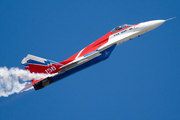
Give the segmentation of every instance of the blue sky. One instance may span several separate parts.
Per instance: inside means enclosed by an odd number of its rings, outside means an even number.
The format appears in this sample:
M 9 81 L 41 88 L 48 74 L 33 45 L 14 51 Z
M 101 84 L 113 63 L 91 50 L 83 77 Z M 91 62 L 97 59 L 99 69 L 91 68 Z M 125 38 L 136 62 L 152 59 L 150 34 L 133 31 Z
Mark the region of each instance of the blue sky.
M 56 61 L 62 61 L 74 54 L 86 46 L 99 38 L 108 32 L 113 28 L 124 23 L 133 24 L 158 19 L 167 19 L 176 16 L 177 18 L 167 22 L 154 30 L 132 40 L 124 43 L 116 47 L 109 59 L 70 76 L 43 89 L 38 91 L 32 91 L 21 94 L 15 94 L 8 97 L 0 97 L 0 120 L 29 119 L 38 119 L 85 120 L 130 120 L 134 119 L 141 120 L 159 120 L 180 119 L 180 56 L 179 57 L 180 49 L 179 47 L 180 41 L 179 27 L 180 9 L 179 7 L 180 1 L 176 0 L 157 0 L 159 1 L 133 0 L 123 1 L 117 0 L 81 1 L 83 0 L 71 1 L 34 1 L 11 1 L 1 0 L 0 3 L 0 55 L 0 67 L 8 66 L 8 68 L 15 67 L 23 68 L 21 61 L 27 54 L 31 54 Z

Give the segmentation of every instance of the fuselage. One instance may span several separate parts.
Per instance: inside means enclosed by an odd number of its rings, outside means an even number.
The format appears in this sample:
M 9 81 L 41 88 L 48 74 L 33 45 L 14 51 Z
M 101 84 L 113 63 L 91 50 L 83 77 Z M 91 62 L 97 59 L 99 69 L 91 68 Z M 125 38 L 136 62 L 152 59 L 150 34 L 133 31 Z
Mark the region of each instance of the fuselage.
M 28 55 L 27 57 L 22 60 L 22 64 L 26 67 L 24 68 L 31 71 L 29 72 L 45 73 L 52 74 L 51 76 L 30 84 L 26 86 L 30 87 L 33 86 L 36 90 L 40 89 L 52 83 L 62 79 L 72 74 L 90 66 L 104 60 L 108 58 L 116 46 L 126 41 L 133 39 L 133 38 L 145 33 L 159 26 L 165 22 L 167 20 L 154 20 L 152 21 L 144 22 L 133 25 L 125 24 L 117 27 L 113 29 L 109 32 L 97 40 L 81 50 L 69 58 L 62 62 L 56 62 L 41 58 L 32 55 Z
M 62 62 L 59 62 L 63 64 L 65 63 L 65 65 L 61 67 L 59 72 L 58 72 L 56 76 L 55 74 L 52 78 L 54 82 L 63 78 L 69 75 L 88 67 L 99 62 L 108 58 L 116 46 L 128 40 L 130 40 L 155 28 L 165 22 L 165 20 L 152 20 L 154 21 L 143 22 L 138 24 L 132 25 L 125 24 L 121 26 L 119 26 L 115 28 L 99 39 L 89 45 L 74 55 Z

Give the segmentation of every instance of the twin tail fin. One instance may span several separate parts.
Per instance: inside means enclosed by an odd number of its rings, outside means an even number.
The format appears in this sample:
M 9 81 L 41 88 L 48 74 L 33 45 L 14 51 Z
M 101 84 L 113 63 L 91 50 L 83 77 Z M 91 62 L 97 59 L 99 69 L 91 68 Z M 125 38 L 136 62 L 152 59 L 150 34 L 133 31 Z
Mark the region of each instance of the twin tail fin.
M 35 72 L 33 73 L 44 73 L 51 74 L 55 73 L 59 71 L 61 66 L 62 66 L 64 65 L 59 62 L 57 62 L 50 60 L 46 59 L 32 55 L 28 54 L 21 62 L 23 66 L 24 66 L 27 71 L 28 69 L 31 73 Z

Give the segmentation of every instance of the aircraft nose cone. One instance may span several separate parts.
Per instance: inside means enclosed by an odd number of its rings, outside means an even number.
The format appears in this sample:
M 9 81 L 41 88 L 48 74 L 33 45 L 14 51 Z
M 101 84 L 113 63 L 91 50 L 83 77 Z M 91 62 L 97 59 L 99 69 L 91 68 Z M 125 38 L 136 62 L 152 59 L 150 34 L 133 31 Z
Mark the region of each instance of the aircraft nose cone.
M 146 22 L 145 23 L 147 27 L 148 32 L 149 31 L 159 26 L 165 22 L 165 20 L 155 20 Z

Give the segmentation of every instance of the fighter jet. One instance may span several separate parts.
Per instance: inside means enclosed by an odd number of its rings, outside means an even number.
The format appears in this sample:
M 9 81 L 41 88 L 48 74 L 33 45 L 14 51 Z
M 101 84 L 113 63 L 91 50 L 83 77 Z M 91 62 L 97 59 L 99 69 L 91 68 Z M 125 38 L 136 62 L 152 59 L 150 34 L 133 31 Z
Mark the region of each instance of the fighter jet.
M 32 55 L 28 54 L 21 62 L 24 66 L 26 70 L 28 70 L 33 73 L 45 73 L 49 74 L 49 77 L 43 78 L 39 80 L 30 80 L 33 81 L 29 84 L 23 89 L 20 91 L 24 91 L 29 89 L 33 87 L 36 91 L 37 90 L 41 89 L 48 85 L 64 78 L 70 75 L 99 62 L 107 59 L 110 55 L 116 46 L 124 42 L 132 39 L 156 28 L 168 20 L 153 20 L 151 21 L 143 22 L 136 24 L 133 25 L 129 24 L 124 24 L 116 27 L 106 34 L 97 40 L 86 47 L 67 59 L 61 62 L 57 62 Z

